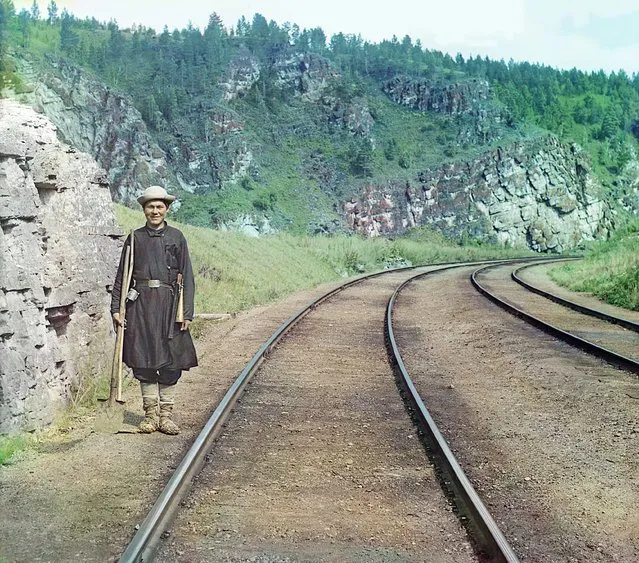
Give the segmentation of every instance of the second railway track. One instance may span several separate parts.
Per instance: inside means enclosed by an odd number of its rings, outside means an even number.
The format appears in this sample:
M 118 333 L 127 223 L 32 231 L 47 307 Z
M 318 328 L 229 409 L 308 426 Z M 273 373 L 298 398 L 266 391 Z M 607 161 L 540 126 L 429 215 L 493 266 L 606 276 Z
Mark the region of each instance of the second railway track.
M 474 268 L 465 268 L 415 281 L 402 292 L 396 306 L 396 333 L 406 366 L 431 413 L 483 500 L 522 561 L 547 562 L 582 562 L 639 561 L 638 516 L 634 507 L 639 503 L 639 407 L 636 378 L 545 334 L 495 307 L 472 287 L 468 279 Z M 502 279 L 511 267 L 503 266 Z
M 513 265 L 493 265 L 482 267 L 473 272 L 473 283 L 482 292 L 507 308 L 512 312 L 527 319 L 548 332 L 620 366 L 639 374 L 639 333 L 636 326 L 632 329 L 622 326 L 623 318 L 614 323 L 615 318 L 609 315 L 604 319 L 599 311 L 583 307 L 577 310 L 531 291 L 534 286 L 525 286 L 516 282 L 517 277 Z

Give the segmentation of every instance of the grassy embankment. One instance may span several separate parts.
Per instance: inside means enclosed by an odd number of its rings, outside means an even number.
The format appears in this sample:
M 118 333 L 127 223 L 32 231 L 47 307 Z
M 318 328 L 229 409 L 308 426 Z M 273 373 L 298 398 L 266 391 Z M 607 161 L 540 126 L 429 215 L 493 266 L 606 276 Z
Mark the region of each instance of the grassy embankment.
M 463 261 L 499 257 L 521 256 L 529 253 L 525 250 L 492 246 L 460 246 L 435 233 L 424 230 L 415 230 L 411 235 L 391 241 L 383 238 L 367 239 L 356 236 L 297 236 L 281 234 L 255 238 L 239 233 L 219 231 L 174 223 L 184 232 L 188 241 L 195 272 L 197 288 L 195 310 L 202 313 L 237 312 L 259 305 L 275 301 L 293 293 L 326 282 L 362 273 L 375 271 L 409 262 L 414 265 L 448 261 Z M 126 231 L 144 224 L 143 213 L 117 205 L 116 211 L 119 222 Z
M 29 437 L 23 434 L 20 434 L 16 436 L 6 436 L 0 435 L 0 466 L 10 460 L 13 456 L 13 455 L 27 447 L 29 442 Z
M 604 301 L 611 304 L 633 310 L 639 310 L 639 222 L 634 222 L 616 232 L 610 240 L 593 243 L 582 261 L 569 263 L 550 270 L 550 276 L 555 282 L 574 291 L 587 292 L 592 294 Z

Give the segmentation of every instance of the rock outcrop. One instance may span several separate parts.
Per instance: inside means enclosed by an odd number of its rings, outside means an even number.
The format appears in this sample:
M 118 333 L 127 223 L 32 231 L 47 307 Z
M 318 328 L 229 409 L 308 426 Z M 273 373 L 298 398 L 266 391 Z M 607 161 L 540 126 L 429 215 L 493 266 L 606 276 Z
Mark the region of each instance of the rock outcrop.
M 321 96 L 326 88 L 338 75 L 327 59 L 311 53 L 303 54 L 295 54 L 283 53 L 273 61 L 271 70 L 274 76 L 274 84 L 281 89 L 310 101 L 317 101 Z M 232 60 L 219 85 L 223 93 L 223 100 L 230 101 L 245 96 L 257 84 L 262 74 L 265 70 L 256 57 L 252 56 L 248 49 L 242 49 L 238 55 Z
M 258 81 L 261 73 L 261 68 L 257 59 L 253 57 L 248 49 L 244 49 L 234 58 L 226 72 L 220 81 L 219 85 L 223 93 L 223 100 L 230 101 L 245 96 Z
M 414 226 L 429 225 L 455 239 L 465 235 L 510 245 L 526 246 L 538 252 L 561 252 L 578 246 L 581 242 L 607 236 L 611 226 L 611 213 L 608 205 L 600 197 L 600 187 L 590 171 L 587 156 L 575 145 L 564 145 L 552 135 L 529 143 L 518 143 L 492 151 L 472 162 L 457 162 L 422 172 L 417 179 L 407 182 L 392 182 L 385 186 L 367 186 L 362 195 L 343 204 L 345 217 L 351 228 L 367 236 L 398 234 Z
M 506 121 L 505 111 L 494 102 L 492 93 L 488 82 L 480 79 L 468 79 L 460 82 L 456 82 L 427 79 L 415 79 L 405 76 L 398 76 L 384 83 L 381 88 L 391 100 L 398 104 L 415 110 L 439 113 L 456 119 L 458 129 L 457 138 L 458 144 L 483 144 L 500 138 L 501 125 Z
M 360 97 L 352 99 L 348 104 L 333 96 L 326 96 L 322 98 L 322 104 L 327 115 L 329 123 L 348 131 L 354 136 L 359 137 L 371 137 L 371 131 L 375 122 L 365 99 Z
M 490 97 L 490 90 L 488 82 L 478 79 L 466 81 L 462 83 L 453 83 L 449 82 L 443 83 L 426 79 L 416 80 L 406 76 L 398 76 L 383 84 L 382 89 L 394 102 L 407 107 L 423 111 L 432 111 L 453 116 L 476 112 L 481 105 L 487 102 Z
M 51 70 L 36 75 L 27 61 L 20 61 L 25 81 L 32 85 L 33 91 L 25 97 L 36 110 L 49 118 L 56 126 L 60 139 L 78 149 L 91 155 L 103 169 L 107 171 L 113 199 L 124 204 L 135 203 L 135 198 L 149 185 L 176 185 L 175 177 L 167 163 L 167 156 L 150 135 L 140 113 L 128 97 L 112 90 L 75 66 L 61 59 L 51 57 L 47 60 Z
M 328 60 L 312 53 L 282 57 L 274 65 L 277 75 L 277 82 L 279 87 L 291 91 L 309 101 L 318 101 L 328 85 L 339 76 Z
M 74 388 L 87 379 L 110 371 L 110 356 L 106 349 L 112 350 L 112 334 L 107 287 L 112 281 L 119 253 L 121 231 L 115 220 L 106 174 L 91 157 L 59 142 L 53 124 L 30 108 L 4 99 L 0 104 L 0 432 L 4 433 L 41 428 L 52 422 L 57 408 L 68 401 Z

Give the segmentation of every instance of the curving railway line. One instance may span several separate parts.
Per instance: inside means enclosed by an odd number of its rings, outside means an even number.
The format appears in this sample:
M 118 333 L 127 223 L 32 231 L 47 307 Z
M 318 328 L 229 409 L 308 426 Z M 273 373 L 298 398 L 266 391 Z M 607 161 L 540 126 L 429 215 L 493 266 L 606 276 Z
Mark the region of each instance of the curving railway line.
M 634 507 L 639 501 L 639 385 L 635 374 L 602 360 L 593 347 L 588 354 L 538 329 L 543 318 L 579 333 L 582 338 L 608 331 L 590 329 L 591 315 L 571 319 L 574 312 L 524 289 L 512 280 L 512 272 L 520 266 L 502 265 L 486 268 L 465 268 L 419 279 L 402 290 L 395 312 L 398 345 L 415 386 L 466 473 L 521 561 L 599 562 L 639 560 L 638 515 Z M 537 318 L 534 326 L 524 322 L 522 313 L 505 314 L 469 283 L 472 275 L 483 289 Z M 532 267 L 518 273 L 538 289 L 542 286 Z M 558 295 L 559 288 L 544 287 Z
M 299 561 L 639 561 L 639 542 L 636 537 L 638 425 L 635 376 L 567 346 L 493 307 L 470 283 L 471 273 L 475 283 L 527 308 L 538 299 L 572 314 L 579 315 L 513 281 L 513 264 L 500 263 L 478 272 L 478 265 L 441 266 L 389 272 L 356 280 L 299 311 L 265 343 L 233 384 L 136 534 L 120 561 Z M 607 332 L 570 320 L 581 334 Z M 605 416 L 599 432 L 593 432 L 592 414 Z M 618 330 L 633 331 L 589 316 Z M 518 297 L 512 286 L 532 297 Z
M 157 560 L 170 561 L 183 557 L 200 560 L 213 551 L 218 559 L 248 560 L 257 556 L 268 560 L 352 561 L 423 560 L 432 553 L 441 561 L 475 561 L 470 543 L 442 493 L 398 394 L 384 350 L 383 311 L 390 294 L 411 273 L 397 272 L 366 280 L 333 296 L 296 325 L 269 355 L 235 411 L 194 488 L 189 507 L 178 516 L 173 543 L 163 545 Z M 427 515 L 434 523 L 424 531 L 422 518 Z
M 552 335 L 581 348 L 626 369 L 639 373 L 639 324 L 628 319 L 606 313 L 600 310 L 561 297 L 527 282 L 521 276 L 522 266 L 513 270 L 512 265 L 490 265 L 481 267 L 474 271 L 471 278 L 474 286 L 483 294 L 503 308 Z
M 237 380 L 154 507 L 121 560 L 128 561 L 149 559 L 168 524 L 191 477 L 198 471 L 204 452 L 211 452 L 187 503 L 191 507 L 179 512 L 171 542 L 160 542 L 159 560 L 198 559 L 214 551 L 219 558 L 268 552 L 290 554 L 313 560 L 388 560 L 388 556 L 411 560 L 433 557 L 442 561 L 477 560 L 469 541 L 446 501 L 396 389 L 384 349 L 384 309 L 397 284 L 414 274 L 404 270 L 356 281 L 357 287 L 344 287 L 320 308 L 316 301 L 293 317 L 262 347 Z M 228 409 L 268 351 L 268 356 L 214 447 L 210 448 Z M 296 321 L 298 325 L 276 346 L 275 342 Z M 434 523 L 424 531 L 422 517 L 427 516 Z

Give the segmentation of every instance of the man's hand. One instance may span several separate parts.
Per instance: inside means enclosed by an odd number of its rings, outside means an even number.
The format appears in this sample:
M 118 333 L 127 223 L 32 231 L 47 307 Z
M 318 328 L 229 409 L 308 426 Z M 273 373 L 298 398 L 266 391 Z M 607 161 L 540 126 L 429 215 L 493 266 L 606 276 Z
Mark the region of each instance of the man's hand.
M 180 330 L 183 331 L 189 330 L 188 329 L 188 328 L 192 321 L 188 320 L 184 320 L 181 324 L 181 326 Z
M 121 321 L 119 312 L 116 312 L 112 315 L 114 323 L 114 328 L 116 328 L 120 326 L 123 326 L 123 328 L 126 328 L 126 318 L 122 321 Z

